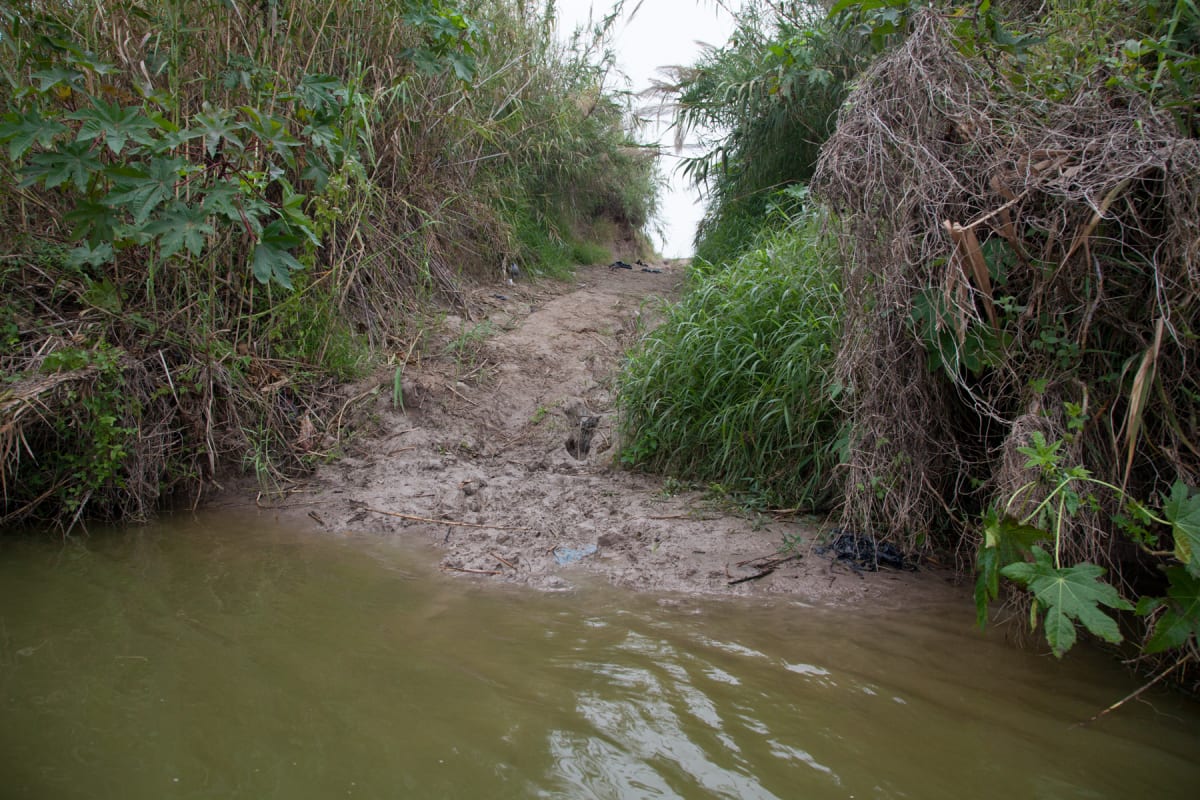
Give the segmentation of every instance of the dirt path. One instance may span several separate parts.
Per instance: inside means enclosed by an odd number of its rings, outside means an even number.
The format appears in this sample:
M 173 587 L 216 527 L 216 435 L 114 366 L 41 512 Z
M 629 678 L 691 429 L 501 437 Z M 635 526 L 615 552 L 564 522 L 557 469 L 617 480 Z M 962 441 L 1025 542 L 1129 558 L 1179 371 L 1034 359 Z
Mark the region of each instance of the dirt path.
M 810 551 L 818 529 L 803 522 L 745 515 L 717 508 L 697 491 L 670 491 L 675 483 L 615 468 L 613 375 L 621 355 L 654 318 L 657 299 L 675 294 L 683 269 L 669 265 L 659 274 L 594 267 L 581 269 L 572 284 L 506 287 L 483 292 L 475 299 L 489 309 L 486 320 L 445 319 L 441 336 L 445 342 L 426 347 L 426 358 L 405 370 L 403 409 L 393 408 L 391 380 L 379 390 L 377 406 L 385 434 L 356 447 L 360 454 L 319 470 L 307 492 L 293 496 L 283 513 L 346 535 L 371 533 L 419 538 L 439 546 L 443 570 L 466 578 L 519 582 L 545 589 L 568 589 L 579 570 L 599 573 L 618 585 L 641 589 L 721 594 L 786 594 L 814 602 L 865 600 L 894 604 L 946 598 L 946 577 L 888 571 L 861 576 Z M 793 557 L 762 577 L 752 579 L 779 556 L 783 542 L 797 542 Z M 578 448 L 579 420 L 596 420 L 589 452 Z

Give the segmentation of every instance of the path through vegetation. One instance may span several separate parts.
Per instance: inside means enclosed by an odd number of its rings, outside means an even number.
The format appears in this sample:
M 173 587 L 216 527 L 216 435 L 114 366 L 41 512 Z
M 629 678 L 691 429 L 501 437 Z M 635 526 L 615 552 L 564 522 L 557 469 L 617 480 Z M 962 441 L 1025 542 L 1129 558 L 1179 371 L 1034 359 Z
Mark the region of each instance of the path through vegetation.
M 674 294 L 683 276 L 683 266 L 668 263 L 657 273 L 597 266 L 581 269 L 572 283 L 490 287 L 473 297 L 474 320 L 448 316 L 404 371 L 402 399 L 392 392 L 392 379 L 380 383 L 375 407 L 382 420 L 380 436 L 350 448 L 356 453 L 320 470 L 308 487 L 291 495 L 280 512 L 342 535 L 399 535 L 435 544 L 443 570 L 463 577 L 524 583 L 546 589 L 568 588 L 581 569 L 633 588 L 702 593 L 791 594 L 818 601 L 868 600 L 899 603 L 946 591 L 946 580 L 921 573 L 884 572 L 862 575 L 811 552 L 819 529 L 817 522 L 743 512 L 707 493 L 661 477 L 630 473 L 616 466 L 614 376 L 621 354 L 653 323 L 660 300 Z

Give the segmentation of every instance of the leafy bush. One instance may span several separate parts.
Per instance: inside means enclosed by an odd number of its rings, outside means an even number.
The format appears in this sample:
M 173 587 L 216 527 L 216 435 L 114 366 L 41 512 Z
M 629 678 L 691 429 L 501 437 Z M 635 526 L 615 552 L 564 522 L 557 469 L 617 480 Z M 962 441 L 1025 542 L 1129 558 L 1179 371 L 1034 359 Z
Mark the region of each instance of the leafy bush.
M 516 259 L 533 273 L 569 270 L 577 232 L 602 215 L 610 224 L 639 225 L 653 212 L 653 164 L 625 130 L 627 107 L 604 86 L 606 61 L 586 47 L 563 48 L 555 38 L 550 4 L 471 0 L 281 0 L 269 3 L 214 0 L 92 2 L 21 2 L 0 6 L 0 239 L 6 256 L 0 268 L 0 368 L 6 380 L 0 399 L 0 523 L 32 518 L 65 524 L 88 515 L 143 518 L 175 491 L 193 503 L 231 465 L 243 464 L 273 484 L 327 456 L 337 443 L 334 382 L 363 374 L 375 349 L 410 345 L 406 313 L 435 296 L 462 303 L 458 284 L 472 276 L 495 281 L 500 260 Z M 45 365 L 76 351 L 91 355 L 89 365 L 47 374 Z M 118 409 L 103 398 L 127 398 Z

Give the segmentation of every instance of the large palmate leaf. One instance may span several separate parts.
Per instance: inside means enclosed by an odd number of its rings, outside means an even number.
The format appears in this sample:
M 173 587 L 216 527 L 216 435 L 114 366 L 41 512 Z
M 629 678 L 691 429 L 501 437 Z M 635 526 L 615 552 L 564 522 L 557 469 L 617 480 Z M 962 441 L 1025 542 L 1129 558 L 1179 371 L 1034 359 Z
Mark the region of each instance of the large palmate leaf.
M 1082 623 L 1090 632 L 1112 643 L 1121 642 L 1122 636 L 1114 619 L 1102 610 L 1100 606 L 1123 610 L 1132 610 L 1133 606 L 1119 595 L 1114 587 L 1101 580 L 1106 571 L 1097 565 L 1083 563 L 1068 567 L 1055 567 L 1051 555 L 1039 546 L 1034 546 L 1031 551 L 1035 559 L 1033 563 L 1024 562 L 1007 565 L 1001 571 L 1004 576 L 1027 587 L 1033 593 L 1038 604 L 1045 609 L 1044 626 L 1047 640 L 1056 657 L 1061 657 L 1076 641 L 1075 621 Z
M 14 161 L 18 160 L 36 144 L 44 148 L 50 148 L 55 138 L 61 134 L 68 132 L 68 128 L 56 120 L 43 118 L 36 108 L 24 114 L 10 113 L 0 119 L 0 141 L 7 141 L 9 145 L 9 157 Z
M 1175 481 L 1169 498 L 1164 504 L 1163 509 L 1164 515 L 1172 527 L 1175 546 L 1175 556 L 1193 576 L 1200 577 L 1200 493 L 1194 493 L 1180 481 Z
M 29 76 L 38 80 L 37 92 L 44 94 L 57 87 L 67 87 L 66 95 L 70 96 L 70 90 L 78 88 L 82 85 L 84 76 L 80 71 L 60 66 L 53 67 L 33 72 Z
M 326 122 L 335 119 L 349 99 L 349 89 L 338 79 L 330 75 L 320 74 L 310 74 L 303 77 L 296 88 L 296 94 L 305 107 L 315 113 L 318 120 Z
M 987 604 L 999 595 L 999 580 L 1001 567 L 1023 558 L 1035 543 L 1049 538 L 1050 534 L 1044 530 L 1028 524 L 1008 515 L 1002 515 L 994 508 L 990 508 L 984 517 L 984 540 L 978 554 L 976 566 L 978 574 L 975 591 L 975 599 L 977 610 L 977 621 L 982 627 L 987 621 Z
M 64 214 L 64 219 L 73 225 L 71 234 L 74 239 L 85 241 L 92 246 L 96 246 L 103 242 L 111 242 L 123 218 L 110 206 L 84 197 L 78 201 L 73 208 Z
M 253 271 L 257 280 L 265 284 L 273 280 L 288 289 L 293 287 L 289 276 L 292 271 L 303 269 L 303 265 L 287 251 L 302 244 L 302 237 L 289 230 L 286 225 L 277 220 L 265 228 L 255 249 L 253 259 Z
M 37 153 L 31 157 L 28 164 L 22 171 L 22 179 L 18 185 L 22 188 L 26 188 L 42 181 L 47 189 L 53 189 L 65 183 L 72 184 L 81 190 L 86 190 L 92 176 L 102 170 L 104 166 L 88 144 L 76 141 L 67 143 L 55 150 Z
M 175 201 L 162 216 L 146 226 L 145 231 L 159 237 L 162 258 L 169 258 L 185 248 L 194 256 L 199 256 L 203 250 L 206 236 L 213 233 L 213 228 L 207 221 L 209 216 L 202 208 L 189 205 L 181 201 Z
M 119 104 L 96 100 L 94 105 L 78 110 L 66 116 L 71 119 L 80 120 L 82 124 L 77 135 L 77 141 L 87 142 L 101 138 L 113 154 L 119 154 L 129 140 L 142 144 L 152 144 L 155 138 L 150 134 L 158 129 L 156 122 L 147 116 L 141 108 L 135 106 L 122 108 Z
M 207 154 L 211 157 L 215 157 L 219 150 L 223 147 L 223 143 L 228 143 L 240 151 L 245 147 L 237 132 L 244 129 L 245 125 L 237 120 L 234 111 L 227 109 L 218 109 L 214 110 L 206 108 L 203 112 L 193 116 L 191 122 L 193 131 L 203 136 Z
M 249 121 L 244 124 L 245 129 L 257 136 L 269 152 L 277 153 L 288 167 L 296 167 L 296 162 L 292 150 L 303 144 L 289 132 L 286 120 L 274 115 L 265 115 L 255 108 L 244 106 L 240 108 L 247 116 Z
M 153 158 L 146 166 L 113 167 L 107 173 L 113 178 L 114 188 L 102 201 L 114 208 L 128 210 L 137 225 L 142 225 L 158 207 L 175 196 L 176 185 L 188 165 L 186 161 L 176 158 L 161 158 Z
M 1200 582 L 1181 566 L 1167 568 L 1166 573 L 1170 581 L 1167 598 L 1157 598 L 1143 597 L 1138 604 L 1137 611 L 1138 615 L 1146 615 L 1161 607 L 1166 607 L 1145 647 L 1145 653 L 1156 653 L 1169 649 L 1183 646 L 1191 636 L 1200 637 Z

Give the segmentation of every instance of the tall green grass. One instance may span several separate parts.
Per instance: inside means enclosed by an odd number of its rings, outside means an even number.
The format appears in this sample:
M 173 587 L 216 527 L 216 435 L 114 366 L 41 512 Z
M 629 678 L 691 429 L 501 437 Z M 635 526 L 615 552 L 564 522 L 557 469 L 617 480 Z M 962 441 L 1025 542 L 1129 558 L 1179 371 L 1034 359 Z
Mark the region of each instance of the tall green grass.
M 694 284 L 682 301 L 668 310 L 667 318 L 626 361 L 620 381 L 622 460 L 628 465 L 667 473 L 685 479 L 719 483 L 731 491 L 774 505 L 826 508 L 834 499 L 833 473 L 839 461 L 842 427 L 830 371 L 839 335 L 840 271 L 816 213 L 806 210 L 789 219 L 782 229 L 762 233 L 756 246 L 726 268 L 697 271 Z
M 826 17 L 825 4 L 805 0 L 786 4 L 746 3 L 737 17 L 737 27 L 725 45 L 708 49 L 694 65 L 675 69 L 675 83 L 658 87 L 674 102 L 676 124 L 684 135 L 695 131 L 712 131 L 704 137 L 712 141 L 703 153 L 682 160 L 684 174 L 708 192 L 710 198 L 696 238 L 696 256 L 715 264 L 728 263 L 754 244 L 757 233 L 780 188 L 804 184 L 811 178 L 822 145 L 832 132 L 849 83 L 864 60 L 864 39 L 841 29 Z

